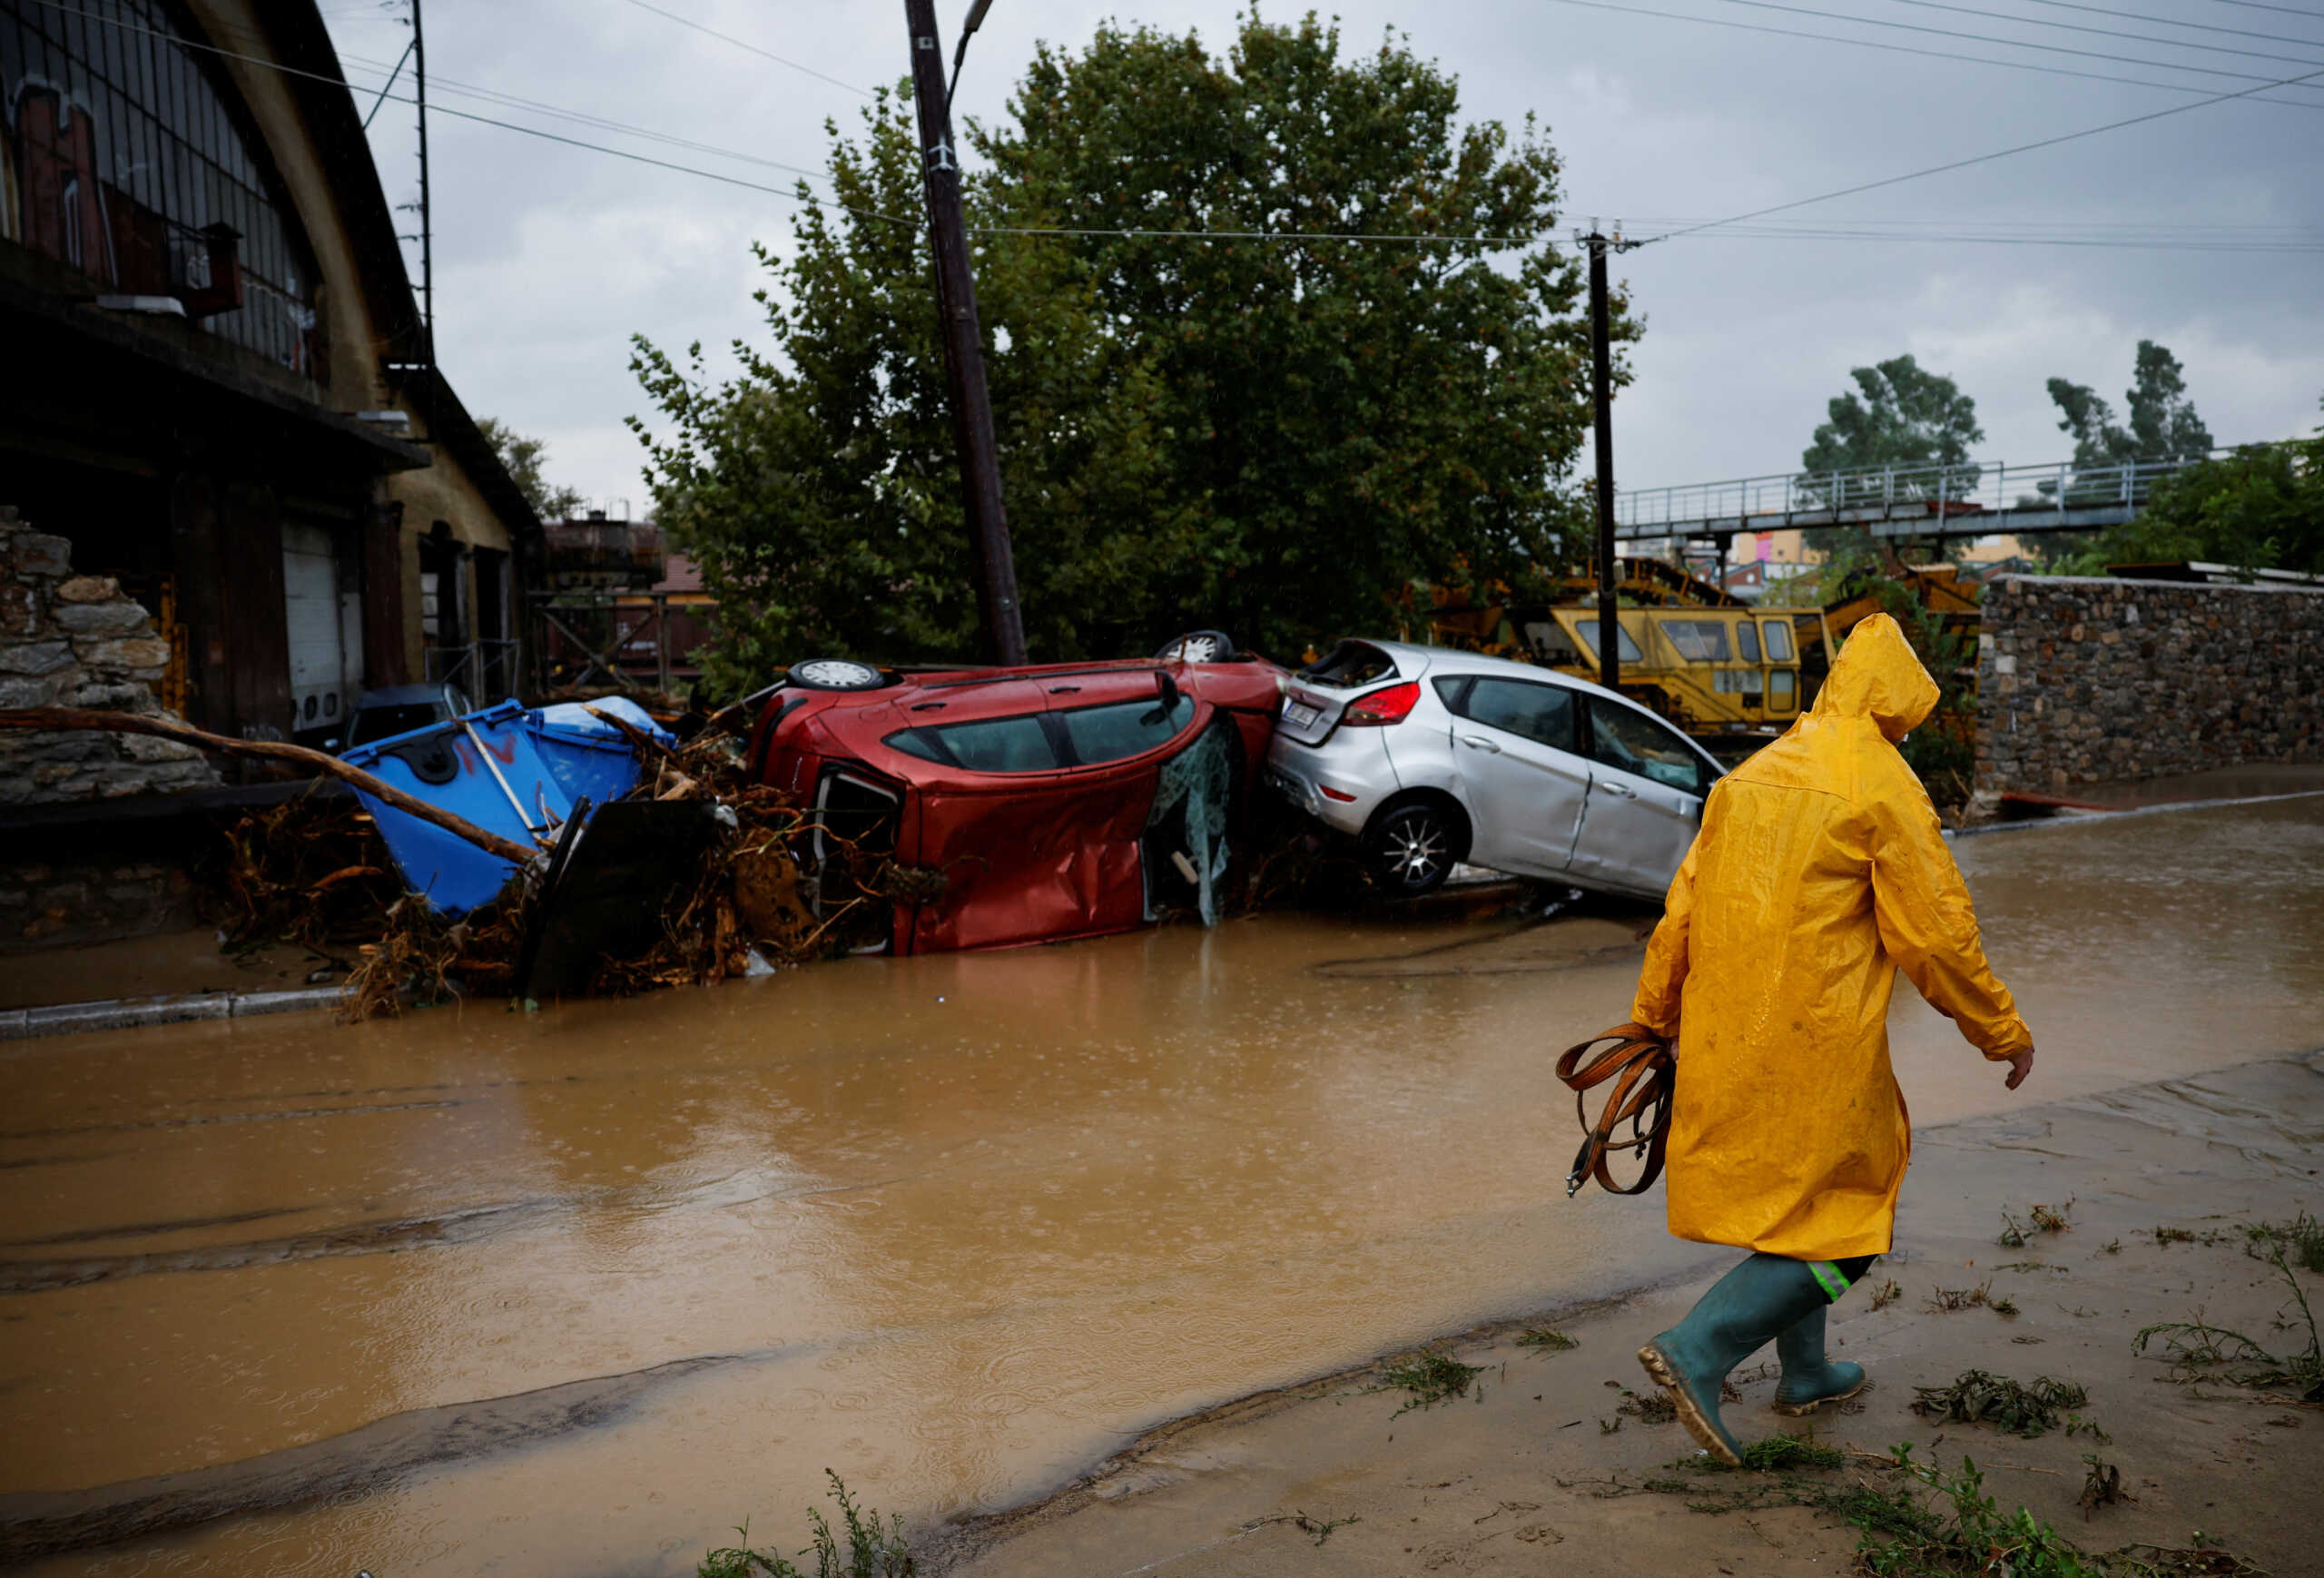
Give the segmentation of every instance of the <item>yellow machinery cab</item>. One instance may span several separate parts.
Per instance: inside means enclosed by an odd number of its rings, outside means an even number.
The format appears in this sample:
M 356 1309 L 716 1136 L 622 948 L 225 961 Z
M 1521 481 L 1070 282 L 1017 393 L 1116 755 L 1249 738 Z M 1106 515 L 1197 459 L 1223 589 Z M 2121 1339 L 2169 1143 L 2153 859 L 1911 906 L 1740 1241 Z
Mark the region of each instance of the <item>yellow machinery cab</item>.
M 1806 703 L 1801 673 L 1798 618 L 1819 619 L 1819 610 L 1684 607 L 1624 608 L 1618 613 L 1623 645 L 1619 656 L 1622 689 L 1637 694 L 1692 733 L 1789 726 Z M 1598 678 L 1599 611 L 1593 607 L 1561 607 L 1540 610 L 1521 627 L 1534 660 L 1584 678 Z

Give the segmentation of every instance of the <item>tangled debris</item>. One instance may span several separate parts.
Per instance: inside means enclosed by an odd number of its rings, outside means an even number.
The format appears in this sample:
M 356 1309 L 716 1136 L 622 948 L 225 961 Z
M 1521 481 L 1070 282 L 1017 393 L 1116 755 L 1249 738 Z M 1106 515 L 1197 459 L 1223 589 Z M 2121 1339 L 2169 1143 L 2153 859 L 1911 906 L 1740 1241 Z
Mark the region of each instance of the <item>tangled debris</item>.
M 402 896 L 402 883 L 369 816 L 352 798 L 320 798 L 310 792 L 277 806 L 218 821 L 216 840 L 197 858 L 193 870 L 202 918 L 219 930 L 225 950 L 240 953 L 279 942 L 295 943 L 325 957 L 342 961 L 360 942 L 379 936 L 380 916 Z
M 520 872 L 496 900 L 454 922 L 405 889 L 369 816 L 356 801 L 309 795 L 222 824 L 218 847 L 198 873 L 208 914 L 235 949 L 292 942 L 350 965 L 340 1015 L 349 1023 L 468 996 L 512 996 L 519 991 L 528 946 L 543 919 L 543 862 Z M 889 921 L 881 899 L 940 895 L 943 873 L 910 871 L 863 853 L 836 830 L 822 829 L 826 862 L 821 921 L 812 881 L 801 872 L 793 850 L 814 827 L 811 816 L 784 794 L 744 780 L 734 737 L 713 733 L 674 747 L 626 728 L 646 767 L 626 801 L 715 806 L 720 833 L 677 877 L 645 943 L 595 958 L 585 991 L 622 996 L 663 986 L 697 984 L 843 952 L 880 940 Z
M 597 889 L 576 906 L 552 835 L 533 853 L 496 899 L 452 922 L 403 888 L 396 863 L 366 811 L 354 800 L 308 794 L 222 825 L 219 847 L 200 875 L 212 918 L 235 949 L 297 942 L 348 971 L 340 1017 L 349 1023 L 468 996 L 628 995 L 664 987 L 701 984 L 878 947 L 887 940 L 897 903 L 933 903 L 950 888 L 946 872 L 902 866 L 860 832 L 825 824 L 787 793 L 749 780 L 742 764 L 741 712 L 718 715 L 682 744 L 647 734 L 609 710 L 590 710 L 627 740 L 642 765 L 638 784 L 615 804 L 655 809 L 627 819 L 632 829 L 681 827 L 700 834 L 703 818 L 664 818 L 661 808 L 697 807 L 717 824 L 707 837 L 669 839 L 664 881 L 625 908 Z M 1252 796 L 1236 838 L 1238 858 L 1218 893 L 1218 911 L 1236 915 L 1286 905 L 1337 906 L 1363 899 L 1370 887 L 1359 863 L 1322 840 L 1274 796 Z M 603 849 L 606 807 L 599 806 L 580 849 Z M 609 912 L 625 920 L 596 945 Z M 812 839 L 817 859 L 803 870 L 801 857 Z

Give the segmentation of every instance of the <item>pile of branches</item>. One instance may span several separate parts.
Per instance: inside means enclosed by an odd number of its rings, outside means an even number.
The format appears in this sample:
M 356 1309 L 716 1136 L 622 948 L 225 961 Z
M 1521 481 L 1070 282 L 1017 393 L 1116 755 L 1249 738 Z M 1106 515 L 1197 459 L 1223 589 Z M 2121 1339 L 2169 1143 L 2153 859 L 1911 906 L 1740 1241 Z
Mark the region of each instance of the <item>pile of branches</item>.
M 398 873 L 369 815 L 352 797 L 330 797 L 309 793 L 273 807 L 219 820 L 216 838 L 194 862 L 195 899 L 203 920 L 219 930 L 223 948 L 239 953 L 281 943 L 300 946 L 322 957 L 341 961 L 359 943 L 378 936 L 389 911 L 403 895 Z

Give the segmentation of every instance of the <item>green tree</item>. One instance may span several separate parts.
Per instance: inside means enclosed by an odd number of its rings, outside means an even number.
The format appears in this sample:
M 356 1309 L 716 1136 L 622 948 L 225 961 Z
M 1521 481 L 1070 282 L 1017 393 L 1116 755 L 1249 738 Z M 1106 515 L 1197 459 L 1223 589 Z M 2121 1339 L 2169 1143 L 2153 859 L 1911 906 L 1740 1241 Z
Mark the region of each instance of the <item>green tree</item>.
M 2057 377 L 2047 380 L 2047 391 L 2061 413 L 2060 429 L 2075 438 L 2074 464 L 2079 468 L 2095 468 L 2139 462 L 2201 460 L 2210 453 L 2213 441 L 2186 392 L 2182 366 L 2165 346 L 2142 339 L 2137 347 L 2132 388 L 2126 392 L 2129 427 L 2116 425 L 2112 407 L 2093 389 Z
M 1459 123 L 1456 84 L 1392 37 L 1372 56 L 1342 59 L 1336 30 L 1315 20 L 1274 26 L 1247 15 L 1224 57 L 1193 35 L 1104 26 L 1080 53 L 1040 47 L 1000 125 L 968 131 L 986 163 L 966 192 L 1009 517 L 1031 651 L 1048 659 L 1141 650 L 1187 626 L 1216 626 L 1277 653 L 1387 619 L 1386 597 L 1412 583 L 1512 577 L 1574 557 L 1586 517 L 1570 477 L 1589 419 L 1581 271 L 1552 250 L 1559 164 L 1538 129 Z M 658 435 L 639 419 L 659 519 L 722 597 L 728 679 L 818 650 L 902 659 L 973 653 L 976 619 L 908 105 L 881 96 L 852 142 L 832 129 L 833 198 L 803 197 L 791 248 L 761 249 L 772 351 L 740 346 L 742 374 L 714 385 L 700 363 L 637 340 L 634 365 L 660 414 Z M 1491 237 L 1384 242 L 1011 232 L 1030 230 Z
M 2048 567 L 2063 574 L 2103 574 L 2110 564 L 2213 562 L 2245 569 L 2280 568 L 2324 576 L 2324 427 L 2312 437 L 2273 444 L 2241 446 L 2226 457 L 2196 459 L 2158 482 L 2147 504 L 2133 519 L 2104 531 L 2089 549 L 2060 558 Z
M 547 447 L 544 440 L 523 436 L 496 418 L 485 417 L 478 419 L 478 428 L 537 515 L 544 521 L 562 520 L 578 513 L 584 498 L 576 489 L 549 484 L 543 474 Z
M 1851 371 L 1857 390 L 1836 397 L 1827 405 L 1827 420 L 1817 428 L 1800 462 L 1807 472 L 1855 472 L 1892 468 L 1905 475 L 1808 485 L 1836 507 L 1895 498 L 1963 498 L 1974 488 L 1982 469 L 1966 462 L 1971 446 L 1984 439 L 1972 397 L 1963 393 L 1950 377 L 1924 370 L 1909 353 Z M 1865 532 L 1848 528 L 1813 528 L 1803 534 L 1807 546 L 1823 555 L 1838 577 L 1877 557 Z
M 1817 428 L 1800 462 L 1805 472 L 1829 472 L 1893 467 L 1903 468 L 1959 468 L 1967 459 L 1970 446 L 1984 439 L 1972 397 L 1961 392 L 1951 378 L 1921 369 L 1914 356 L 1907 354 L 1850 372 L 1858 391 L 1842 394 L 1828 402 L 1827 421 Z

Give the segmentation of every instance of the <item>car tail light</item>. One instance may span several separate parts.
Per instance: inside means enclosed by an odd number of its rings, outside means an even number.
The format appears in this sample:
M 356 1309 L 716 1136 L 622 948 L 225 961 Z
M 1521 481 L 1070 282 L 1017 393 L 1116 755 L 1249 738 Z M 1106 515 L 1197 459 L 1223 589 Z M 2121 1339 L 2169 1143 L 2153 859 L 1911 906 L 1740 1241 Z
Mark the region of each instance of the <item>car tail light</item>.
M 1421 696 L 1418 682 L 1407 682 L 1367 695 L 1351 704 L 1344 712 L 1340 721 L 1344 726 L 1381 726 L 1399 723 L 1411 713 Z

